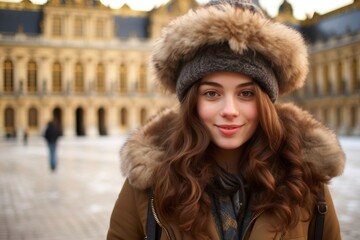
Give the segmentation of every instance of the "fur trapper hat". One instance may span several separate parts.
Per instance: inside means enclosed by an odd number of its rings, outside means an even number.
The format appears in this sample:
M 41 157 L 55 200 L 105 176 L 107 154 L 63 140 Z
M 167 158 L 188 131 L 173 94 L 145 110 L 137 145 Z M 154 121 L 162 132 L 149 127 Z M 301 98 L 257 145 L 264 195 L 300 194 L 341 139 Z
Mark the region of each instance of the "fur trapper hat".
M 250 77 L 268 94 L 272 101 L 276 100 L 278 96 L 295 90 L 303 86 L 308 72 L 308 59 L 307 48 L 300 33 L 285 25 L 266 18 L 257 6 L 246 0 L 213 0 L 196 10 L 191 10 L 186 14 L 173 20 L 163 29 L 161 37 L 155 45 L 152 57 L 152 63 L 156 76 L 166 89 L 176 94 L 180 101 L 182 101 L 188 89 L 199 80 L 208 74 L 219 71 L 239 72 Z M 218 49 L 215 54 L 208 54 L 211 48 Z

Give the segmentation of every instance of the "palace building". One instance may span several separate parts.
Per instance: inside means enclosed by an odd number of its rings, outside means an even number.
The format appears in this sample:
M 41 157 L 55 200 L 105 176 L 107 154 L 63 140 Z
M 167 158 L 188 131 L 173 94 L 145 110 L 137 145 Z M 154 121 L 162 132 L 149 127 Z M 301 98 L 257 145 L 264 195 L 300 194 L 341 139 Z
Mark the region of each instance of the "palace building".
M 112 9 L 103 5 L 97 0 L 49 0 L 45 5 L 36 5 L 27 0 L 17 3 L 0 2 L 0 137 L 20 137 L 26 131 L 31 135 L 41 135 L 47 122 L 53 118 L 59 122 L 64 136 L 88 136 L 124 134 L 144 124 L 149 117 L 158 111 L 178 104 L 175 96 L 167 93 L 158 85 L 149 66 L 149 59 L 154 42 L 159 37 L 162 27 L 174 18 L 197 6 L 196 0 L 173 0 L 148 12 L 134 11 L 126 5 L 118 9 Z M 291 5 L 285 0 L 279 9 L 277 19 L 301 31 L 309 45 L 310 63 L 310 71 L 306 85 L 303 89 L 280 100 L 294 102 L 313 113 L 317 118 L 342 135 L 360 135 L 360 0 L 355 0 L 352 4 L 322 15 L 317 14 L 304 20 L 298 20 L 293 17 Z

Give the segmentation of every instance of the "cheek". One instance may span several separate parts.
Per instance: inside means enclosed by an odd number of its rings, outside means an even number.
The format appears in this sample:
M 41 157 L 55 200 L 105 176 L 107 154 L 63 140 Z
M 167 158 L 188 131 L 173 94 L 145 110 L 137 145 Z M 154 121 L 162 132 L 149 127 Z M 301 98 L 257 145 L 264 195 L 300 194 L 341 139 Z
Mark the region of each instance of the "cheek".
M 249 120 L 251 119 L 254 120 L 258 120 L 259 118 L 259 114 L 258 112 L 256 103 L 250 103 L 252 104 L 248 104 L 244 109 L 245 110 L 244 113 Z
M 200 119 L 203 121 L 205 121 L 210 118 L 211 114 L 211 109 L 208 104 L 203 103 L 205 102 L 199 101 L 197 107 L 198 114 Z

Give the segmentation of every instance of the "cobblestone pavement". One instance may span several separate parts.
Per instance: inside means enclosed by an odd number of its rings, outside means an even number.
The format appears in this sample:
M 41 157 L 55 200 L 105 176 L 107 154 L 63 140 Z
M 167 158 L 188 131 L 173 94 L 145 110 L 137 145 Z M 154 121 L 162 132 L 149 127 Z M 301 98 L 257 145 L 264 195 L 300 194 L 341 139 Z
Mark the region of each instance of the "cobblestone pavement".
M 108 138 L 67 138 L 61 139 L 58 148 L 59 167 L 57 171 L 53 173 L 49 171 L 47 160 L 47 147 L 41 138 L 30 138 L 27 147 L 20 142 L 0 140 L 0 240 L 94 240 L 105 239 L 111 212 L 115 201 L 124 180 L 119 172 L 118 153 L 125 137 Z M 347 138 L 341 140 L 347 155 L 347 164 L 343 175 L 333 181 L 330 187 L 337 210 L 342 229 L 342 239 L 351 240 L 360 239 L 360 230 L 358 226 L 360 219 L 360 159 L 360 139 L 351 139 Z
M 118 152 L 122 143 L 120 138 L 81 139 L 63 139 L 59 141 L 58 150 L 59 167 L 57 171 L 53 173 L 49 171 L 47 159 L 47 148 L 42 139 L 29 139 L 28 147 L 18 142 L 0 141 L 0 240 L 96 240 L 105 239 L 112 208 L 123 182 L 119 171 Z

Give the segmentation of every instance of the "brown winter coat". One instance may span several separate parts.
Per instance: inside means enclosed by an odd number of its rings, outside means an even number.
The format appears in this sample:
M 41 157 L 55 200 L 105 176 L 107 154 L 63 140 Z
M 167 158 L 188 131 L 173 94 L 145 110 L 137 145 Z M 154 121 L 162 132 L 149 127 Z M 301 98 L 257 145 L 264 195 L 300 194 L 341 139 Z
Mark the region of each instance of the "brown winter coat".
M 158 144 L 163 138 L 163 130 L 178 113 L 173 110 L 166 110 L 153 119 L 142 129 L 130 137 L 122 149 L 121 154 L 121 166 L 123 174 L 127 177 L 113 211 L 111 218 L 107 239 L 110 240 L 120 239 L 129 240 L 136 240 L 145 239 L 146 231 L 146 223 L 148 207 L 148 195 L 147 190 L 151 185 L 151 177 L 155 167 L 162 162 L 163 151 Z M 298 122 L 301 129 L 303 129 L 303 144 L 304 148 L 302 153 L 304 161 L 312 162 L 317 171 L 330 179 L 341 174 L 343 170 L 345 161 L 345 157 L 336 137 L 331 131 L 315 120 L 308 113 L 303 111 L 291 104 L 277 104 L 281 118 L 291 118 Z M 250 223 L 249 229 L 246 233 L 244 239 L 254 240 L 265 239 L 281 239 L 281 234 L 272 232 L 272 228 L 271 224 L 274 222 L 271 215 L 264 211 Z M 325 218 L 324 233 L 324 239 L 330 240 L 341 239 L 339 225 L 329 190 L 326 185 L 325 197 L 328 207 L 328 211 Z M 308 231 L 313 232 L 313 221 L 303 222 L 300 221 L 295 228 L 286 233 L 285 239 L 307 239 Z M 169 225 L 157 214 L 155 208 L 155 213 L 160 220 L 162 228 L 161 240 L 176 239 L 183 239 L 182 234 L 177 226 Z M 220 238 L 218 234 L 214 219 L 210 219 L 208 227 L 208 231 L 210 238 L 215 240 Z

